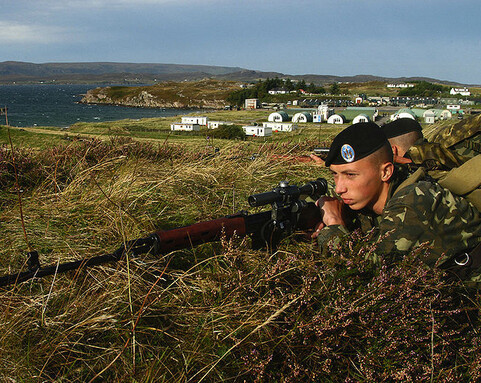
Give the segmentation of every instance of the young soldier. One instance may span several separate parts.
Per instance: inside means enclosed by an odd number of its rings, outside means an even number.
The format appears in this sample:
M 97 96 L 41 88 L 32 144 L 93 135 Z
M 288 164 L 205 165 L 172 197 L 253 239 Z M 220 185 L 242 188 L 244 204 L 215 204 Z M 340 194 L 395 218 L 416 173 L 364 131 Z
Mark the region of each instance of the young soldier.
M 423 181 L 407 184 L 393 164 L 393 156 L 390 144 L 382 130 L 374 122 L 352 124 L 335 137 L 325 162 L 332 172 L 335 184 L 335 192 L 340 198 L 323 197 L 316 202 L 320 209 L 323 218 L 316 233 L 321 252 L 327 252 L 327 242 L 348 233 L 353 227 L 352 214 L 358 222 L 357 226 L 364 230 L 375 228 L 375 239 L 383 238 L 377 246 L 377 256 L 397 251 L 406 252 L 424 243 L 428 243 L 431 248 L 425 262 L 431 266 L 437 265 L 447 269 L 451 269 L 464 279 L 470 277 L 474 281 L 481 280 L 473 270 L 481 268 L 481 213 L 465 200 L 454 195 L 437 184 Z

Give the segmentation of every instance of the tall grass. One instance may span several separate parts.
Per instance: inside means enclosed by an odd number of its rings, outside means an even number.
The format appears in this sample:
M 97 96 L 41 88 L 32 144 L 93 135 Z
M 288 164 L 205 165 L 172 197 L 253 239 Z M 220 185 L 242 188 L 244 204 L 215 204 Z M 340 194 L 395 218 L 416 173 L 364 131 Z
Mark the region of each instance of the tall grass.
M 440 271 L 425 268 L 422 260 L 428 250 L 423 248 L 395 261 L 387 257 L 378 269 L 364 259 L 376 247 L 357 232 L 332 249 L 330 258 L 321 258 L 314 243 L 285 239 L 274 254 L 249 249 L 249 238 L 235 238 L 159 256 L 145 255 L 105 265 L 23 283 L 0 291 L 0 379 L 5 381 L 120 382 L 184 382 L 255 381 L 259 382 L 340 381 L 478 381 L 481 374 L 481 343 L 477 313 L 480 303 L 480 294 L 446 278 Z M 300 154 L 299 143 L 268 144 L 260 151 L 242 142 L 230 144 L 216 155 L 210 150 L 192 150 L 177 144 L 149 145 L 126 139 L 103 142 L 91 140 L 36 151 L 18 150 L 15 155 L 25 211 L 25 225 L 31 245 L 39 251 L 43 265 L 112 252 L 125 240 L 142 237 L 151 232 L 215 218 L 246 208 L 247 195 L 272 189 L 280 180 L 287 179 L 298 184 L 327 174 L 315 165 L 274 157 L 269 154 Z M 9 149 L 0 147 L 0 179 L 3 203 L 0 212 L 0 258 L 2 275 L 24 266 L 26 249 L 16 202 L 9 196 L 15 187 Z

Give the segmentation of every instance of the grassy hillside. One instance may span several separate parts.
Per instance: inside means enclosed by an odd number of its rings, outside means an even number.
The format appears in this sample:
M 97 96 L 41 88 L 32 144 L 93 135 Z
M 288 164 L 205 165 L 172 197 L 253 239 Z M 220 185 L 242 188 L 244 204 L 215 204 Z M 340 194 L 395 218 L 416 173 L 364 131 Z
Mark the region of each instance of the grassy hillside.
M 0 380 L 5 381 L 119 382 L 322 381 L 478 381 L 481 377 L 481 339 L 477 313 L 481 304 L 481 295 L 457 282 L 445 281 L 441 272 L 425 268 L 421 260 L 426 250 L 422 248 L 400 260 L 394 267 L 387 262 L 377 270 L 363 257 L 375 250 L 365 237 L 355 233 L 333 249 L 329 258 L 320 257 L 315 243 L 286 238 L 275 253 L 250 249 L 250 239 L 236 238 L 154 257 L 149 255 L 127 258 L 118 262 L 35 280 L 0 290 Z M 76 125 L 80 139 L 62 139 L 64 132 L 45 128 L 39 132 L 12 130 L 15 167 L 4 128 L 0 129 L 0 238 L 0 275 L 24 268 L 28 248 L 38 250 L 43 266 L 112 252 L 125 240 L 142 237 L 152 232 L 220 217 L 244 209 L 257 212 L 246 204 L 248 195 L 269 190 L 285 178 L 298 185 L 321 176 L 331 178 L 325 168 L 279 155 L 305 155 L 318 142 L 328 141 L 342 127 L 305 128 L 295 133 L 244 141 L 218 140 L 221 151 L 215 155 L 203 136 L 187 139 L 168 134 L 163 120 Z M 131 129 L 133 124 L 149 129 L 159 125 L 159 137 L 135 139 L 140 130 Z M 23 223 L 16 193 L 15 168 L 22 197 Z M 121 128 L 130 134 L 114 135 L 113 130 Z M 95 134 L 103 140 L 86 135 Z

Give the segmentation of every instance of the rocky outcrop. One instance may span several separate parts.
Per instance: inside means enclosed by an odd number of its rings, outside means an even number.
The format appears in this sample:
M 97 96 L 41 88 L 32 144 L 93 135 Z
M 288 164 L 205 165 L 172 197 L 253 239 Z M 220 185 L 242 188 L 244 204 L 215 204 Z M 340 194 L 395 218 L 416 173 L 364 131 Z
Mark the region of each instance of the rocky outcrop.
M 220 82 L 217 89 L 213 89 L 212 82 L 201 81 L 193 84 L 178 83 L 174 85 L 171 83 L 163 85 L 158 85 L 142 87 L 108 87 L 91 89 L 84 95 L 80 102 L 87 104 L 104 104 L 134 107 L 165 108 L 191 108 L 214 109 L 223 109 L 227 104 L 226 98 L 231 91 L 238 88 L 238 85 L 231 83 Z

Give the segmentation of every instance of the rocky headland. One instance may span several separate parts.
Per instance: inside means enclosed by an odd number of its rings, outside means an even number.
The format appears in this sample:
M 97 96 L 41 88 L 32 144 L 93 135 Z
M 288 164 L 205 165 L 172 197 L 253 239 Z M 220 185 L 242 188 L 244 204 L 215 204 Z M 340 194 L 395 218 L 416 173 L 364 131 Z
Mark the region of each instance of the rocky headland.
M 87 104 L 104 104 L 134 107 L 165 108 L 191 108 L 214 109 L 222 109 L 228 104 L 226 98 L 231 92 L 240 88 L 241 83 L 232 81 L 223 81 L 208 79 L 204 80 L 191 82 L 167 82 L 149 86 L 134 87 L 120 86 L 111 86 L 92 89 L 87 92 L 79 102 Z

